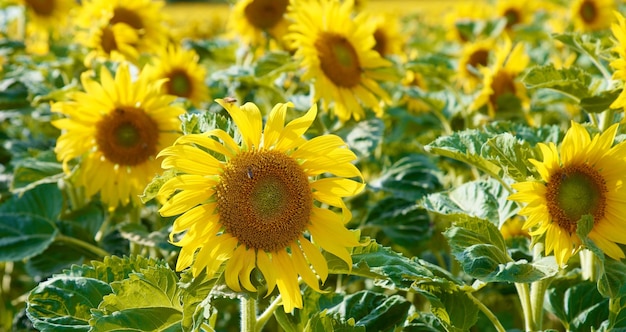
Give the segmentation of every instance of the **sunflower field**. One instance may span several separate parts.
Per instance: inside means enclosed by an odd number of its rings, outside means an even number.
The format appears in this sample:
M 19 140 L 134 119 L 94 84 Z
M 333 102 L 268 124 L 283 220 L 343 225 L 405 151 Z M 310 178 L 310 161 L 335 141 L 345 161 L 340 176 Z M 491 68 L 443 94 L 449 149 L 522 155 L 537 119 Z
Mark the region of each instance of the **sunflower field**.
M 173 2 L 141 0 L 0 0 L 0 331 L 626 331 L 626 116 L 626 2 L 613 0 L 452 1 L 252 0 Z

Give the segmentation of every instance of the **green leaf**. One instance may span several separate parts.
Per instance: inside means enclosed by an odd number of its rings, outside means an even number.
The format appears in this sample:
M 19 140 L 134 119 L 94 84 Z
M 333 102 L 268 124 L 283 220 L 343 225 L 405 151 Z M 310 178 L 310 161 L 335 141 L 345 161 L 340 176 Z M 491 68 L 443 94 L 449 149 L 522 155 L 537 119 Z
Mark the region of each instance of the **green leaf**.
M 366 157 L 371 155 L 377 148 L 382 140 L 385 129 L 385 123 L 380 119 L 374 118 L 357 122 L 351 122 L 350 124 L 346 125 L 339 131 L 336 134 L 344 138 L 350 149 L 356 153 L 359 157 Z
M 254 75 L 258 77 L 267 76 L 273 76 L 281 73 L 287 71 L 291 71 L 297 68 L 298 65 L 292 60 L 292 56 L 287 52 L 275 52 L 267 52 L 257 60 L 254 66 Z
M 420 201 L 420 205 L 431 212 L 439 214 L 453 221 L 462 214 L 472 217 L 489 220 L 500 226 L 516 213 L 516 206 L 513 202 L 508 200 L 509 192 L 500 183 L 493 179 L 488 179 L 464 183 L 449 191 L 431 194 L 425 197 Z
M 41 217 L 52 222 L 56 221 L 60 213 L 63 206 L 63 196 L 56 184 L 44 184 L 34 188 L 34 189 L 27 191 L 22 195 L 14 195 L 0 206 L 0 213 L 18 213 L 30 214 Z
M 94 318 L 89 322 L 93 327 L 93 331 L 108 331 L 121 328 L 144 331 L 181 331 L 182 305 L 180 301 L 180 289 L 177 285 L 178 277 L 167 265 L 156 265 L 131 274 L 128 278 L 111 284 L 113 293 L 104 297 L 97 310 L 93 310 Z
M 425 146 L 426 151 L 430 153 L 458 160 L 474 166 L 492 175 L 498 175 L 502 168 L 482 155 L 482 151 L 484 144 L 494 136 L 475 129 L 468 130 L 454 132 L 452 135 L 440 137 L 433 142 Z
M 369 182 L 369 186 L 374 189 L 389 192 L 395 197 L 410 201 L 414 201 L 419 199 L 425 195 L 433 192 L 439 189 L 441 185 L 436 175 L 437 169 L 427 156 L 415 154 L 403 158 L 394 163 L 391 167 L 383 172 L 382 176 Z
M 586 111 L 590 113 L 599 113 L 609 109 L 609 106 L 615 101 L 622 91 L 621 89 L 615 89 L 613 90 L 600 92 L 600 94 L 588 97 L 582 98 L 580 102 L 580 106 Z
M 393 197 L 388 197 L 376 203 L 376 204 L 371 210 L 366 220 L 366 225 L 378 228 L 395 244 L 405 247 L 411 247 L 431 237 L 432 233 L 432 229 L 430 226 L 430 219 L 425 210 L 420 208 L 412 201 L 407 201 Z
M 591 75 L 582 69 L 577 67 L 572 67 L 559 69 L 555 68 L 553 64 L 537 66 L 530 69 L 523 79 L 523 81 L 529 89 L 547 88 L 555 90 L 578 99 L 589 96 L 589 87 L 591 83 Z
M 393 330 L 395 327 L 402 326 L 408 315 L 408 311 L 412 304 L 399 296 L 387 296 L 366 290 L 363 290 L 345 297 L 343 301 L 334 307 L 327 310 L 327 313 L 340 317 L 343 322 L 353 318 L 356 326 L 365 326 L 366 330 L 377 331 L 386 331 Z
M 528 142 L 531 146 L 535 146 L 538 142 L 554 142 L 555 144 L 561 141 L 563 136 L 561 129 L 558 125 L 546 125 L 538 127 L 531 127 L 522 123 L 500 121 L 502 122 L 494 122 L 489 124 L 484 127 L 485 132 L 489 134 L 493 137 L 502 134 L 508 133 L 512 135 L 516 138 Z
M 471 327 L 475 324 L 478 318 L 478 309 L 476 305 L 466 292 L 461 290 L 456 289 L 444 291 L 432 290 L 429 292 L 419 292 L 428 299 L 431 305 L 431 311 L 437 318 L 441 324 L 445 327 L 446 331 L 453 332 L 469 331 Z
M 106 283 L 98 279 L 60 275 L 40 284 L 29 293 L 27 313 L 35 328 L 41 331 L 90 331 L 89 320 L 91 316 L 91 309 L 96 308 L 104 296 L 112 292 L 112 288 Z
M 488 159 L 498 161 L 504 172 L 516 181 L 526 181 L 529 176 L 533 173 L 528 167 L 529 166 L 528 159 L 535 158 L 534 151 L 527 142 L 520 140 L 509 133 L 505 133 L 496 136 L 488 140 L 484 148 L 483 153 Z
M 29 294 L 27 302 L 27 314 L 37 329 L 45 331 L 89 330 L 90 326 L 88 322 L 92 317 L 92 313 L 101 303 L 105 295 L 112 293 L 114 289 L 109 285 L 128 278 L 131 273 L 153 266 L 168 266 L 162 262 L 138 256 L 133 258 L 109 256 L 104 258 L 102 262 L 94 261 L 89 265 L 74 265 L 69 269 L 60 274 L 53 276 L 45 282 L 40 284 Z M 153 281 L 157 285 L 161 285 L 166 282 L 167 278 L 162 281 Z
M 604 298 L 598 291 L 595 283 L 587 280 L 581 280 L 579 275 L 574 275 L 563 278 L 558 278 L 552 281 L 546 293 L 546 309 L 560 319 L 568 331 L 590 331 L 594 328 L 599 326 L 605 320 L 608 315 L 608 299 Z
M 0 213 L 0 261 L 17 261 L 31 257 L 41 253 L 53 242 L 58 232 L 58 230 L 51 221 L 40 216 L 23 213 Z
M 42 161 L 34 159 L 25 159 L 27 160 L 22 160 L 16 165 L 11 185 L 11 189 L 14 193 L 21 194 L 42 184 L 47 183 L 56 183 L 66 175 L 63 172 L 61 164 L 56 162 Z
M 303 332 L 324 332 L 328 331 L 349 332 L 365 332 L 366 328 L 362 326 L 355 326 L 354 320 L 350 320 L 345 322 L 335 318 L 327 313 L 325 310 L 309 318 Z

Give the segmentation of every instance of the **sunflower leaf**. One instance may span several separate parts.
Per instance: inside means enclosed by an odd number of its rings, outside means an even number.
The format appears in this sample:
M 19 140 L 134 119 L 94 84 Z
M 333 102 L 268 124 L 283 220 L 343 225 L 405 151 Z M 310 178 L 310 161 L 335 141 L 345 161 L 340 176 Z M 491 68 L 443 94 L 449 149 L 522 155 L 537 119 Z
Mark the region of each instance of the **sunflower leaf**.
M 414 154 L 405 157 L 397 161 L 388 169 L 384 171 L 381 177 L 369 181 L 369 186 L 376 190 L 380 190 L 391 193 L 395 198 L 399 198 L 410 201 L 418 200 L 427 194 L 436 191 L 441 185 L 436 175 L 436 167 L 430 159 L 423 155 Z
M 535 89 L 546 88 L 555 90 L 567 95 L 573 96 L 576 99 L 587 97 L 590 95 L 589 88 L 592 78 L 590 74 L 581 68 L 574 67 L 558 69 L 552 64 L 537 66 L 530 69 L 523 79 L 523 81 L 529 89 Z
M 364 326 L 366 330 L 377 331 L 388 331 L 402 325 L 408 316 L 408 311 L 411 306 L 410 302 L 398 295 L 388 296 L 367 290 L 363 290 L 345 297 L 342 302 L 331 308 L 327 309 L 328 314 L 337 317 L 342 321 L 355 320 L 355 326 Z
M 349 331 L 362 332 L 366 331 L 366 328 L 362 326 L 355 326 L 354 320 L 342 321 L 330 315 L 326 311 L 322 311 L 308 319 L 306 325 L 303 330 L 305 332 L 317 332 L 336 331 L 347 332 Z
M 376 203 L 369 213 L 366 222 L 368 226 L 374 227 L 379 229 L 394 243 L 407 248 L 414 247 L 417 242 L 424 241 L 432 236 L 432 229 L 430 226 L 430 219 L 426 211 L 418 207 L 414 201 L 408 201 L 392 197 L 388 197 Z
M 103 297 L 102 301 L 97 309 L 92 310 L 93 317 L 90 321 L 93 331 L 108 331 L 121 328 L 145 331 L 177 331 L 181 330 L 182 311 L 183 307 L 180 301 L 181 289 L 177 286 L 178 276 L 167 265 L 155 265 L 130 274 L 128 278 L 111 284 L 112 293 Z
M 431 305 L 431 311 L 445 328 L 446 331 L 452 331 L 456 332 L 467 331 L 475 324 L 478 318 L 478 308 L 467 292 L 458 289 L 444 291 L 432 290 L 429 292 L 418 292 L 428 299 Z
M 569 330 L 574 331 L 590 331 L 595 327 L 597 328 L 608 315 L 608 300 L 599 293 L 595 283 L 587 280 L 581 280 L 579 276 L 569 276 L 558 278 L 552 281 L 546 293 L 546 309 L 560 319 Z
M 617 98 L 620 94 L 622 90 L 620 89 L 616 89 L 608 91 L 602 91 L 600 94 L 588 97 L 582 98 L 580 102 L 580 106 L 586 111 L 590 113 L 599 113 L 609 109 L 609 107 Z
M 32 290 L 28 296 L 26 313 L 38 330 L 47 331 L 60 331 L 75 330 L 88 331 L 90 327 L 89 323 L 93 310 L 99 306 L 105 296 L 113 292 L 111 283 L 128 278 L 130 274 L 143 268 L 164 263 L 139 256 L 131 258 L 121 258 L 113 256 L 108 256 L 101 262 L 94 261 L 91 265 L 74 265 L 69 269 L 60 274 L 55 275 Z
M 53 242 L 58 232 L 57 228 L 51 221 L 44 218 L 26 213 L 0 213 L 0 261 L 17 261 L 31 257 L 41 253 Z
M 495 136 L 487 141 L 483 151 L 483 154 L 492 160 L 497 160 L 504 172 L 516 181 L 525 181 L 534 172 L 529 169 L 527 159 L 535 157 L 534 151 L 527 142 L 519 140 L 509 133 L 505 133 Z
M 482 170 L 491 175 L 498 176 L 502 168 L 492 161 L 482 155 L 482 150 L 487 141 L 493 137 L 493 135 L 474 129 L 456 132 L 448 136 L 440 137 L 433 142 L 425 146 L 426 151 L 433 154 L 458 160 L 474 166 Z

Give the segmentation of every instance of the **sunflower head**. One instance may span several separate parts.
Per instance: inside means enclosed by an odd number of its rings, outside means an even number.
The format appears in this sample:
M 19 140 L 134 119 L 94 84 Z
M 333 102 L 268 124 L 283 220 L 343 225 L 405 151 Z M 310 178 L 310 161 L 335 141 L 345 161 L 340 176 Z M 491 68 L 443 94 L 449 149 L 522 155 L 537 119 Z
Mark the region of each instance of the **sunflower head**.
M 473 42 L 466 43 L 463 47 L 463 49 L 459 58 L 458 72 L 456 76 L 459 84 L 463 87 L 466 92 L 470 92 L 477 87 L 481 80 L 480 69 L 485 67 L 489 64 L 489 60 L 496 44 L 493 39 L 484 39 Z
M 69 14 L 77 5 L 74 0 L 18 0 L 25 7 L 28 17 L 36 28 L 46 31 L 51 30 L 55 31 L 67 24 Z
M 289 28 L 290 32 L 286 37 L 292 48 L 296 50 L 295 55 L 305 69 L 303 79 L 314 81 L 315 100 L 321 99 L 326 109 L 332 102 L 335 114 L 344 122 L 353 117 L 358 120 L 365 116 L 364 106 L 371 108 L 378 116 L 382 114 L 381 102 L 388 103 L 390 99 L 386 91 L 382 89 L 377 81 L 382 75 L 375 70 L 392 65 L 374 49 L 376 42 L 374 35 L 376 28 L 375 21 L 369 19 L 369 15 L 363 13 L 353 16 L 353 1 L 340 2 L 329 0 L 305 1 L 292 3 L 288 17 L 295 21 Z
M 282 44 L 282 38 L 287 30 L 288 23 L 285 17 L 290 0 L 238 0 L 232 10 L 230 20 L 231 28 L 245 43 L 254 46 L 261 46 L 265 44 L 269 38 Z
M 144 74 L 140 74 L 138 80 L 132 80 L 128 65 L 121 64 L 114 78 L 104 66 L 100 72 L 100 82 L 95 81 L 88 72 L 81 76 L 85 91 L 74 93 L 69 101 L 58 102 L 52 106 L 52 110 L 66 117 L 54 121 L 53 125 L 62 130 L 55 149 L 58 158 L 69 172 L 69 163 L 76 161 L 78 168 L 73 179 L 80 186 L 85 187 L 86 194 L 90 197 L 100 192 L 101 201 L 113 208 L 136 200 L 143 189 L 159 170 L 159 165 L 156 160 L 157 153 L 177 137 L 180 124 L 178 117 L 185 110 L 170 105 L 174 97 L 162 94 L 158 91 L 159 87 L 151 83 Z
M 256 268 L 261 272 L 268 287 L 268 294 L 277 286 L 282 297 L 285 311 L 302 307 L 302 297 L 298 283 L 299 276 L 309 286 L 319 291 L 319 281 L 324 282 L 328 274 L 327 264 L 321 253 L 321 249 L 331 252 L 351 266 L 350 248 L 360 244 L 354 235 L 343 226 L 352 217 L 342 198 L 358 194 L 363 188 L 361 172 L 352 164 L 356 157 L 339 137 L 332 135 L 319 136 L 307 141 L 303 135 L 312 123 L 317 113 L 315 105 L 304 115 L 285 124 L 286 111 L 292 104 L 277 104 L 269 114 L 264 127 L 260 110 L 250 102 L 240 107 L 232 102 L 218 99 L 218 103 L 228 111 L 242 136 L 238 143 L 222 129 L 215 129 L 202 134 L 181 136 L 174 145 L 163 150 L 159 155 L 164 157 L 162 168 L 177 170 L 177 176 L 169 180 L 160 188 L 158 196 L 165 202 L 159 212 L 165 216 L 182 215 L 174 221 L 171 239 L 181 238 L 173 244 L 182 247 L 177 264 L 178 271 L 191 266 L 193 274 L 197 275 L 204 270 L 212 276 L 224 262 L 226 284 L 235 291 L 256 291 L 250 280 L 251 272 Z M 334 211 L 322 206 L 338 207 Z
M 571 16 L 576 30 L 581 31 L 594 31 L 608 29 L 612 21 L 613 13 L 616 9 L 616 2 L 613 0 L 576 0 L 571 7 Z
M 512 186 L 518 191 L 508 198 L 526 204 L 518 214 L 528 217 L 523 227 L 530 230 L 529 235 L 544 237 L 546 254 L 554 253 L 558 264 L 562 266 L 581 246 L 581 241 L 576 232 L 583 217 L 588 216 L 593 220 L 593 227 L 588 236 L 604 253 L 615 259 L 623 259 L 625 255 L 618 245 L 626 243 L 626 226 L 621 221 L 621 216 L 626 209 L 626 196 L 623 192 L 623 184 L 626 178 L 621 170 L 626 166 L 623 156 L 626 151 L 626 144 L 622 143 L 612 146 L 618 125 L 613 125 L 607 131 L 592 138 L 582 125 L 572 122 L 572 126 L 565 135 L 559 151 L 554 143 L 547 144 L 539 143 L 544 161 L 530 160 L 541 176 L 541 180 L 517 183 Z

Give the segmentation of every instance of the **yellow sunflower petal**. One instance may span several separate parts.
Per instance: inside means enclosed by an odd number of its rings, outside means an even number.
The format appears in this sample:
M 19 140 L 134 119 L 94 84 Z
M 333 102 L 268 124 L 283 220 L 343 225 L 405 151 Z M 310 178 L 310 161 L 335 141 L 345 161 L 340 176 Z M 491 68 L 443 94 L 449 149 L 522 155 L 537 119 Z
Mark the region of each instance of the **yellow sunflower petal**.
M 312 265 L 322 282 L 325 282 L 328 276 L 328 268 L 327 261 L 321 253 L 319 249 L 308 240 L 301 236 L 299 242 L 304 253 L 307 259 Z
M 262 130 L 262 120 L 260 110 L 252 103 L 247 103 L 240 107 L 234 103 L 226 101 L 222 99 L 216 99 L 216 102 L 226 109 L 239 129 L 243 139 L 244 145 L 249 149 L 258 149 L 260 146 L 260 141 Z
M 285 251 L 280 251 L 278 252 L 272 253 L 272 259 L 277 268 L 276 271 L 276 284 L 282 297 L 284 310 L 286 312 L 291 312 L 295 308 L 302 308 L 302 294 L 301 294 L 298 282 L 298 276 L 292 260 L 288 253 Z

